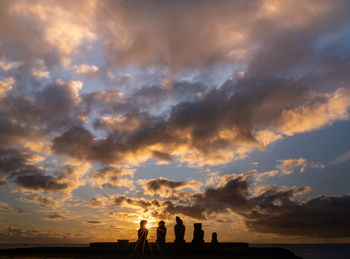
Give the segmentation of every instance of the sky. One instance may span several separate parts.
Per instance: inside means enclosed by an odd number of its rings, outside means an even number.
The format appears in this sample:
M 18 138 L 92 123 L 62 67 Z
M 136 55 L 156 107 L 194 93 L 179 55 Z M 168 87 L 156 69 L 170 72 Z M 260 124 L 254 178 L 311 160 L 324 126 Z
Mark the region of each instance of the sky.
M 192 241 L 193 223 L 202 222 L 206 241 L 210 241 L 212 232 L 217 231 L 219 241 L 240 241 L 254 243 L 338 243 L 350 241 L 350 120 L 350 2 L 345 0 L 317 0 L 182 1 L 154 0 L 136 1 L 80 0 L 74 1 L 0 0 L 0 242 L 59 243 L 85 243 L 97 241 L 136 240 L 140 219 L 148 220 L 149 240 L 155 240 L 157 223 L 162 220 L 166 221 L 168 243 L 173 241 L 175 216 L 181 216 L 186 227 L 185 240 Z

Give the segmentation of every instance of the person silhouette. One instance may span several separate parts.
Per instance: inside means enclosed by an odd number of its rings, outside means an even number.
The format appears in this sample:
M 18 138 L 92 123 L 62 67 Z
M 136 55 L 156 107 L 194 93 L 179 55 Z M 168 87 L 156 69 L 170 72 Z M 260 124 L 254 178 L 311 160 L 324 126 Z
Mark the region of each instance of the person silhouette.
M 141 220 L 140 223 L 140 229 L 138 229 L 138 238 L 137 243 L 141 244 L 145 244 L 147 241 L 148 229 L 146 227 L 147 221 L 145 220 Z
M 194 227 L 193 238 L 192 243 L 199 244 L 203 244 L 204 242 L 204 231 L 202 229 L 202 224 L 200 223 L 194 223 Z
M 166 242 L 166 238 L 165 240 L 166 234 L 166 232 L 167 230 L 165 226 L 165 222 L 164 221 L 160 221 L 158 224 L 157 233 L 157 238 L 156 242 L 160 245 L 164 245 Z
M 176 215 L 176 225 L 174 226 L 175 238 L 174 244 L 184 244 L 185 242 L 184 238 L 185 232 L 185 226 L 183 225 L 183 221 L 178 217 Z

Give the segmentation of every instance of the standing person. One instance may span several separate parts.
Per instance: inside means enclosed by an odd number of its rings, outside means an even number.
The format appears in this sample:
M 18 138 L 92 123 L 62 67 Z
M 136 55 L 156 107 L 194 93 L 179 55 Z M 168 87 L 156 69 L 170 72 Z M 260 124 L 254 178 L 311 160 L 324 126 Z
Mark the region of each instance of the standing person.
M 176 217 L 176 225 L 174 226 L 175 236 L 176 237 L 174 243 L 177 244 L 184 244 L 185 242 L 184 238 L 185 232 L 185 226 L 183 225 L 183 221 L 178 217 Z
M 165 226 L 165 222 L 164 221 L 160 221 L 158 224 L 157 233 L 157 238 L 156 242 L 160 245 L 164 245 L 166 242 L 166 234 L 167 230 Z

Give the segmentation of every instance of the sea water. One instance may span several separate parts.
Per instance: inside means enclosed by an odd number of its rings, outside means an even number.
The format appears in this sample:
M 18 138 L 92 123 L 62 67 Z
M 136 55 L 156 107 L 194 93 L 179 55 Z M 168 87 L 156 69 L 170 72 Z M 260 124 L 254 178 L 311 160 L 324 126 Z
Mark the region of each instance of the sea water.
M 265 245 L 259 244 L 252 244 L 249 246 L 264 247 L 282 247 L 287 249 L 291 251 L 295 254 L 305 259 L 350 259 L 350 244 L 263 244 Z

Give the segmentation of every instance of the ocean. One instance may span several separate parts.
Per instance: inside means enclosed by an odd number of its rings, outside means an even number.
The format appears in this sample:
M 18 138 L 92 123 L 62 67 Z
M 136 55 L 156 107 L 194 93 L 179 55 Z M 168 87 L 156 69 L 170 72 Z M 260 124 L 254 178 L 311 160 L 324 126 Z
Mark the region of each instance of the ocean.
M 250 244 L 251 247 L 282 247 L 290 250 L 297 255 L 305 259 L 350 259 L 350 244 Z M 53 247 L 57 246 L 74 247 L 87 247 L 89 244 L 10 244 L 0 243 L 0 249 L 16 248 L 31 247 Z
M 265 245 L 259 244 L 250 244 L 251 247 L 282 247 L 288 249 L 297 255 L 305 259 L 350 259 L 350 244 L 263 244 Z

